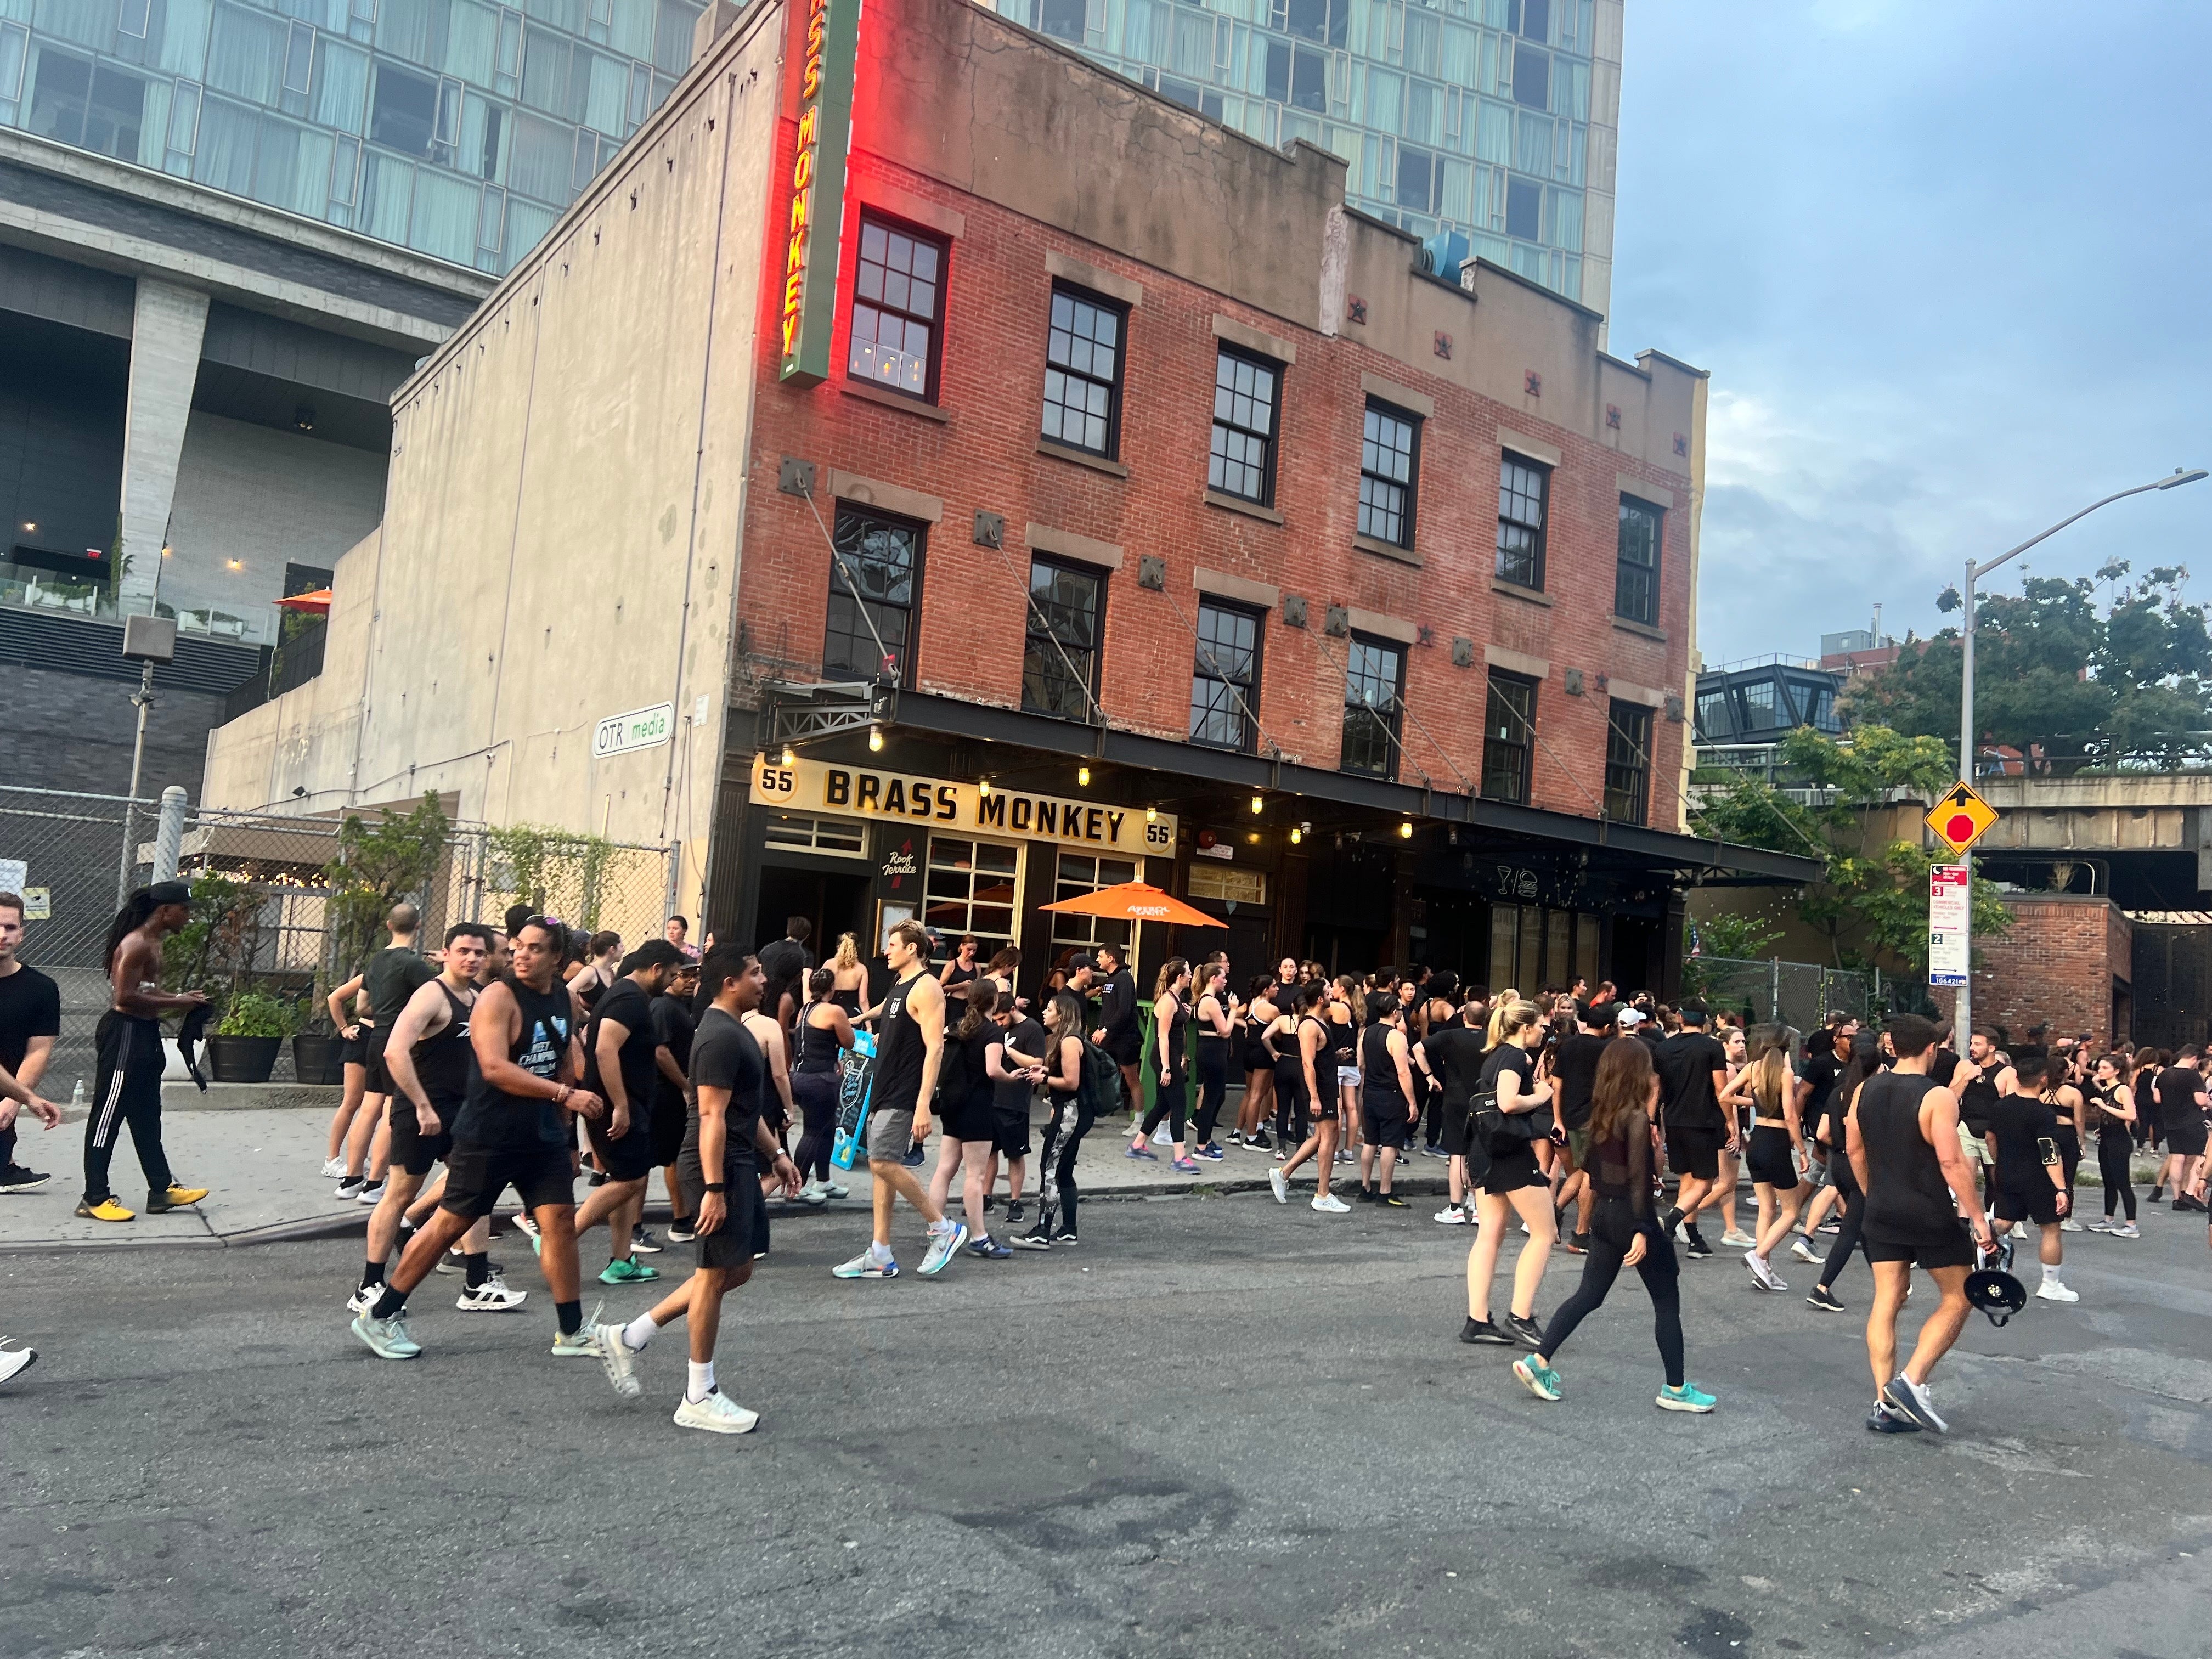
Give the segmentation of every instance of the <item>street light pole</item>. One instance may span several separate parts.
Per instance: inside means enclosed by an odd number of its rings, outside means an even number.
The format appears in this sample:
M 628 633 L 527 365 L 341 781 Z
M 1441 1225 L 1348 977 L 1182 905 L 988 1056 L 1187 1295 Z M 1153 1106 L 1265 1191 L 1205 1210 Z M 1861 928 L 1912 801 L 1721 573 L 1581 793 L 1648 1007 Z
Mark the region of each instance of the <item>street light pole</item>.
M 2199 481 L 2207 476 L 2206 468 L 2177 470 L 2172 475 L 2112 494 L 2080 510 L 2000 556 L 1978 564 L 1970 558 L 1966 561 L 1962 590 L 1962 645 L 1960 776 L 1971 787 L 1975 776 L 1975 665 L 1976 589 L 1978 581 L 2016 556 L 2094 512 L 2130 496 L 2154 490 L 2164 490 Z M 1954 1040 L 1963 1044 L 1972 1034 L 1971 964 L 1966 983 L 1959 986 L 1954 1024 Z

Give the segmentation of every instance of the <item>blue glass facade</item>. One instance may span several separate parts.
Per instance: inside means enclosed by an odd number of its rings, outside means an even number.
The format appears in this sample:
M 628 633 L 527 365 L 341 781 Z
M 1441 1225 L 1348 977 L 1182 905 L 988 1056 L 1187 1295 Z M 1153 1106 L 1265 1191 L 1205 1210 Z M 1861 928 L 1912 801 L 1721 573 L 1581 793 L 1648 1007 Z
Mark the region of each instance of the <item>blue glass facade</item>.
M 1464 232 L 1474 252 L 1603 312 L 1610 294 L 1612 146 L 1618 118 L 1618 4 L 1612 0 L 989 0 L 1001 15 L 1066 43 L 1148 87 L 1273 146 L 1302 137 L 1346 159 L 1351 204 L 1425 238 L 1448 228 Z M 1593 38 L 1601 20 L 1613 27 L 1610 62 Z
M 0 0 L 0 122 L 484 270 L 503 274 L 545 233 L 563 208 L 671 89 L 689 63 L 697 4 L 690 0 L 526 0 L 520 8 L 485 0 Z

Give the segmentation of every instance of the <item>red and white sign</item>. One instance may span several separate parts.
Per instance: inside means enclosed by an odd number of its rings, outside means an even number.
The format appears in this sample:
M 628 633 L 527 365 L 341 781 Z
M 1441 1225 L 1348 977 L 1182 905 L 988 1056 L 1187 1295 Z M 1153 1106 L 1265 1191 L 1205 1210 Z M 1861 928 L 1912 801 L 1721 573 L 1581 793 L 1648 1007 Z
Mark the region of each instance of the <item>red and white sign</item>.
M 1933 866 L 1929 873 L 1929 981 L 1931 986 L 1960 987 L 1968 983 L 1970 901 L 1969 867 L 1965 864 Z

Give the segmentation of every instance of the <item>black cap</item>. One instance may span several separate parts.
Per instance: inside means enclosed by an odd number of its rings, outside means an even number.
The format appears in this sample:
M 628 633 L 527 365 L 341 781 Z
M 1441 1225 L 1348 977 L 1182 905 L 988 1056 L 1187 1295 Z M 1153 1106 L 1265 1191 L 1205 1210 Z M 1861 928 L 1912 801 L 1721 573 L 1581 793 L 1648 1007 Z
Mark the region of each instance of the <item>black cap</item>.
M 182 881 L 170 880 L 153 884 L 147 890 L 151 904 L 156 908 L 172 905 L 188 905 L 191 898 L 191 890 L 189 884 Z

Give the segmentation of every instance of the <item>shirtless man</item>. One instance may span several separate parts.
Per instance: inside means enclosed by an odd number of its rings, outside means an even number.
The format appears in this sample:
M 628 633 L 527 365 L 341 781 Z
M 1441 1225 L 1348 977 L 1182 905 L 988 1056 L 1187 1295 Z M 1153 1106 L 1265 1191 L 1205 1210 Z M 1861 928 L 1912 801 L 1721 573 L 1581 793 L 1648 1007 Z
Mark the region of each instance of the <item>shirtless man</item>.
M 118 1224 L 135 1219 L 135 1212 L 118 1203 L 108 1183 L 109 1165 L 121 1125 L 127 1121 L 148 1187 L 147 1211 L 157 1214 L 199 1203 L 209 1189 L 182 1187 L 174 1179 L 161 1143 L 161 1075 L 165 1066 L 159 1023 L 166 1016 L 204 1007 L 209 1000 L 201 993 L 164 994 L 158 990 L 163 940 L 188 925 L 191 890 L 186 883 L 169 880 L 133 891 L 110 927 L 106 960 L 112 992 L 111 1007 L 96 1026 L 97 1081 L 85 1142 L 85 1194 L 75 1212 L 81 1217 Z

